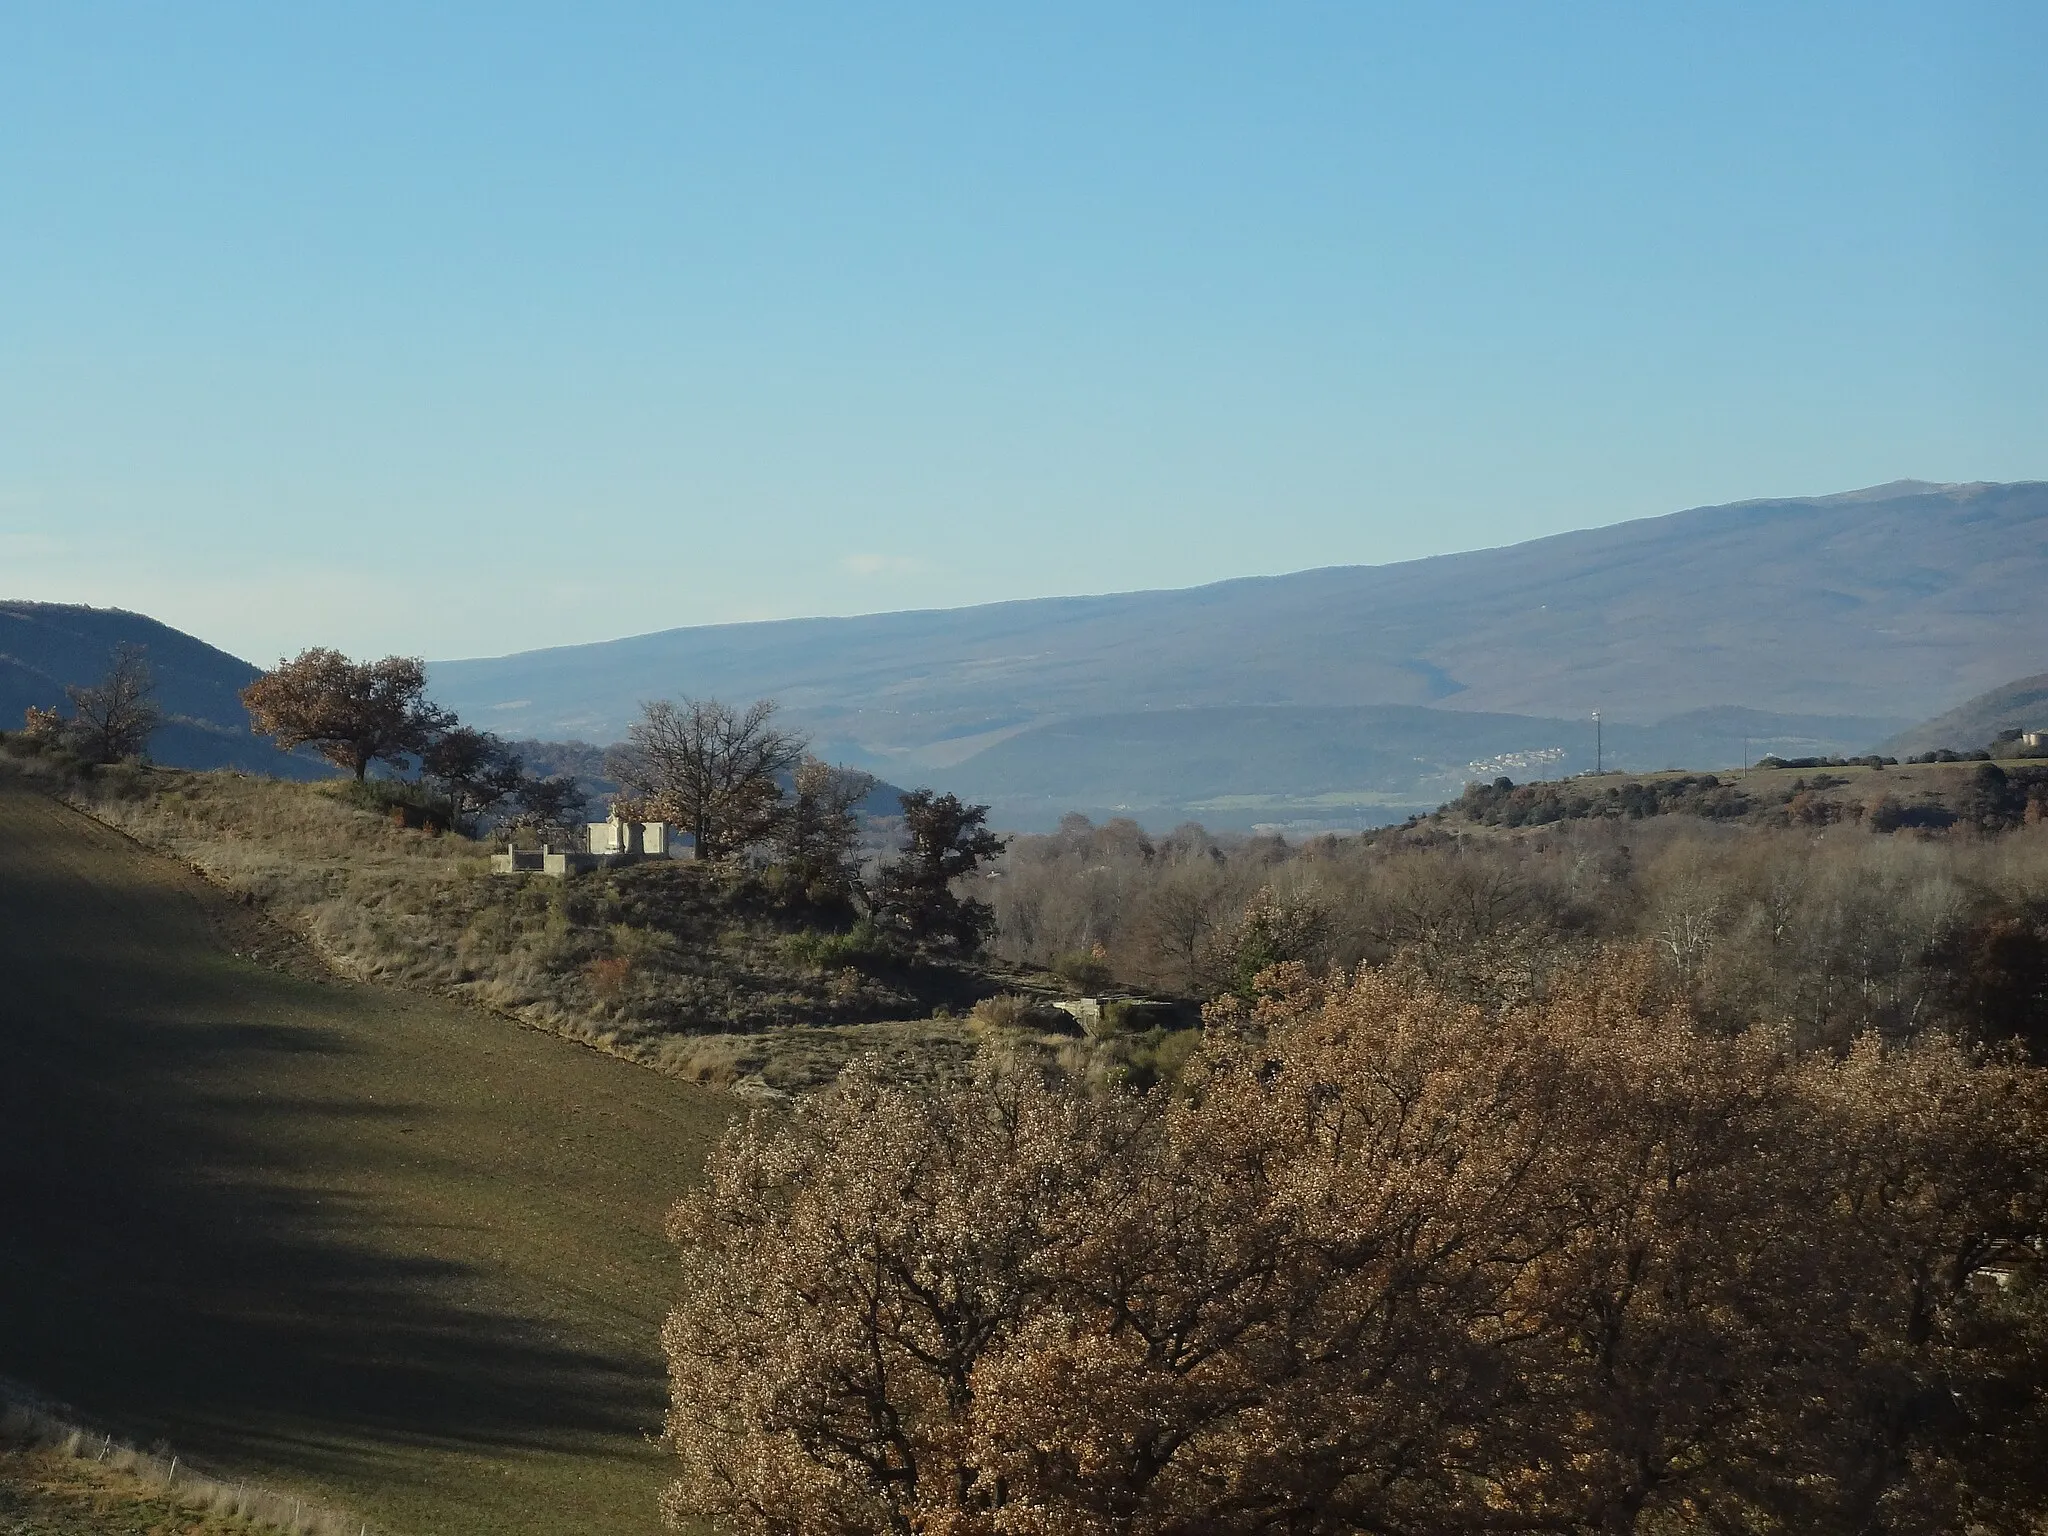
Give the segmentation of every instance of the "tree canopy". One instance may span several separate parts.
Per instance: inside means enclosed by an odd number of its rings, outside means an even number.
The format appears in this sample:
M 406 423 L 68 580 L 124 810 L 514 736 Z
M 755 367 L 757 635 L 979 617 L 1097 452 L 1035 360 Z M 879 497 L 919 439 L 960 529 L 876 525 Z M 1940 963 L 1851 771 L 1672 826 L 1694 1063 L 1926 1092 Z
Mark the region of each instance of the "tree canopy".
M 528 780 L 519 757 L 499 738 L 488 732 L 451 722 L 444 728 L 430 732 L 420 752 L 422 778 L 439 787 L 448 801 L 450 821 L 458 827 L 520 794 Z
M 981 944 L 993 927 L 993 912 L 986 903 L 954 893 L 952 884 L 1002 852 L 1005 841 L 986 828 L 987 805 L 968 805 L 951 793 L 939 794 L 921 787 L 900 796 L 906 844 L 896 858 L 881 869 L 875 881 L 874 901 L 881 918 L 918 942 L 935 942 L 972 950 Z
M 776 859 L 796 882 L 815 892 L 841 898 L 852 892 L 859 873 L 861 825 L 857 807 L 876 785 L 873 776 L 807 755 L 797 766 L 774 840 Z
M 336 650 L 315 647 L 279 664 L 243 690 L 240 698 L 250 714 L 253 732 L 273 736 L 286 751 L 307 744 L 361 781 L 374 761 L 398 762 L 423 750 L 443 717 L 424 701 L 425 665 L 421 659 L 393 656 L 374 662 L 356 662 Z
M 664 1329 L 673 1387 L 671 1512 L 741 1533 L 1151 1536 L 1535 1531 L 1920 1533 L 2030 1530 L 2048 1495 L 2042 1444 L 2048 1319 L 2034 1244 L 2048 1215 L 2048 1089 L 2035 1069 L 1938 1039 L 1801 1057 L 1770 1031 L 1711 1034 L 1662 998 L 1647 957 L 1620 955 L 1563 976 L 1550 996 L 1489 1013 L 1396 969 L 1312 981 L 1300 966 L 1274 971 L 1256 1003 L 1219 1003 L 1179 1093 L 1083 1095 L 1016 1069 L 924 1094 L 856 1066 L 829 1097 L 730 1131 L 670 1226 L 683 1248 L 682 1299 Z

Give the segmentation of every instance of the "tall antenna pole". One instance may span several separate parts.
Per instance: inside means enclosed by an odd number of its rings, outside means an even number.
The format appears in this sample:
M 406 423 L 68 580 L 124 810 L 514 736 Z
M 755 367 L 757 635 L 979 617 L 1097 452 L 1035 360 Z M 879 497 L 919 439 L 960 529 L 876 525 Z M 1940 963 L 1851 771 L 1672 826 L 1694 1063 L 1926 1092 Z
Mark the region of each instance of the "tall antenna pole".
M 1604 768 L 1604 746 L 1602 734 L 1601 716 L 1598 711 L 1594 711 L 1591 716 L 1596 729 L 1596 776 L 1602 773 Z

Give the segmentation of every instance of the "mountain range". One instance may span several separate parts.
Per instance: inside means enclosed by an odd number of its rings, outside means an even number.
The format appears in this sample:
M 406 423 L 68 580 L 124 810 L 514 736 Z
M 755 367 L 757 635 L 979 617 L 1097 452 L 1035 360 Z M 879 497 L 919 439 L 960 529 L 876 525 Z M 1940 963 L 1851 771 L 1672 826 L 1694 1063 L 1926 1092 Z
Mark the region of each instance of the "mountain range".
M 1973 749 L 1989 745 L 2002 730 L 2048 730 L 2048 672 L 2017 679 L 1970 699 L 1943 714 L 1897 735 L 1885 744 L 1884 751 L 1901 756 L 1926 752 L 1942 748 Z
M 1701 508 L 1499 548 L 1380 566 L 1337 567 L 1174 590 L 1035 600 L 945 610 L 684 628 L 605 642 L 433 665 L 435 696 L 506 734 L 616 739 L 649 697 L 772 697 L 832 755 L 898 779 L 929 780 L 994 802 L 1011 825 L 1038 824 L 1054 807 L 1333 825 L 1434 803 L 1488 764 L 1519 759 L 1529 774 L 1594 766 L 1593 711 L 1601 712 L 1609 767 L 1734 766 L 1749 752 L 1859 752 L 1968 696 L 2040 668 L 2048 646 L 2048 483 L 1936 485 L 1907 480 L 1854 492 Z
M 1977 715 L 1914 724 L 2020 677 L 2037 684 L 2048 646 L 2048 482 L 1947 485 L 1903 481 L 1856 492 L 1702 508 L 1498 548 L 1380 566 L 1336 567 L 1173 590 L 1031 600 L 954 609 L 685 628 L 603 642 L 431 665 L 434 699 L 506 737 L 603 743 L 621 738 L 643 700 L 662 697 L 776 698 L 822 753 L 899 782 L 928 783 L 993 803 L 1002 826 L 1040 827 L 1067 810 L 1233 825 L 1339 826 L 1391 819 L 1450 797 L 1472 777 L 1552 777 L 1591 768 L 1730 767 L 1767 751 L 1789 756 L 1980 745 Z M 0 603 L 0 723 L 61 699 L 63 684 L 97 679 L 115 642 L 146 644 L 172 723 L 153 746 L 160 761 L 294 773 L 319 770 L 251 738 L 236 694 L 256 668 L 142 615 L 56 605 Z M 1975 713 L 2027 716 L 2038 695 L 2014 684 Z

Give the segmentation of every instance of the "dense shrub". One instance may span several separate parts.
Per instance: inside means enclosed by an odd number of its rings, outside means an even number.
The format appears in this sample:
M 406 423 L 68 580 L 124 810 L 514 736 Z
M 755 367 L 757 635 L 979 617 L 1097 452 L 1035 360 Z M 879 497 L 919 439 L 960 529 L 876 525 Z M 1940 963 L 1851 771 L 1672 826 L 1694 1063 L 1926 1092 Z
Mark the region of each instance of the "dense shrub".
M 870 920 L 863 916 L 846 932 L 822 932 L 806 930 L 788 935 L 780 941 L 781 952 L 792 964 L 821 970 L 857 966 L 896 957 L 897 952 L 890 939 Z
M 1736 819 L 1748 813 L 1752 805 L 1739 786 L 1724 784 L 1718 775 L 1704 774 L 1627 781 L 1618 785 L 1592 780 L 1549 781 L 1518 785 L 1504 776 L 1486 784 L 1470 784 L 1448 810 L 1463 819 L 1488 826 L 1542 826 L 1566 820 L 1617 817 L 1636 820 L 1649 816 L 1681 813 L 1716 819 Z
M 1051 970 L 1077 992 L 1084 994 L 1099 992 L 1113 981 L 1114 973 L 1106 952 L 1099 945 L 1086 950 L 1069 951 L 1054 957 Z

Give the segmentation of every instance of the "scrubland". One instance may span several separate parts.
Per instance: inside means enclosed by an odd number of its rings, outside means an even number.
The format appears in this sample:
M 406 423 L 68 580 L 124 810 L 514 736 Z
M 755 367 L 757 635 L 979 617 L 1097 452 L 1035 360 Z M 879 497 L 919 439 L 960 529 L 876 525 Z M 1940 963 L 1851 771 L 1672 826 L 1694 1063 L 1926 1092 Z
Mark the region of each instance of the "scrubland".
M 1508 796 L 1469 796 L 1437 816 L 1362 838 L 1325 838 L 1294 846 L 1273 838 L 1216 839 L 1192 825 L 1152 839 L 1131 823 L 1069 819 L 1056 834 L 1015 840 L 990 895 L 999 915 L 998 948 L 1012 962 L 1094 970 L 1136 984 L 1203 998 L 1244 991 L 1259 968 L 1279 960 L 1348 968 L 1406 958 L 1455 995 L 1496 1002 L 1532 992 L 1547 972 L 1606 945 L 1644 946 L 1703 1019 L 1724 1027 L 1783 1025 L 1805 1046 L 1838 1046 L 1867 1029 L 1896 1038 L 1937 1029 L 2048 1045 L 2048 828 L 2024 793 L 1986 803 L 1973 765 L 1939 769 L 1774 774 L 1704 789 L 1694 775 L 1609 786 L 1591 781 L 1591 797 L 1637 808 L 1511 825 L 1482 818 Z M 1867 814 L 1904 794 L 1932 826 L 1899 825 Z
M 1799 1530 L 1860 1536 L 2041 1530 L 2048 1421 L 2048 1187 L 2038 1149 L 2048 1133 L 2048 777 L 2029 765 L 1951 764 L 1489 784 L 1402 828 L 1300 844 L 1069 818 L 1054 835 L 1018 838 L 973 884 L 997 915 L 990 961 L 930 961 L 750 865 L 641 866 L 570 882 L 493 879 L 476 844 L 401 826 L 360 792 L 114 769 L 68 786 L 76 801 L 295 931 L 342 973 L 468 999 L 678 1075 L 789 1091 L 794 1102 L 727 1130 L 702 1180 L 678 1170 L 669 1320 L 671 1517 L 743 1532 L 1328 1533 L 1536 1530 L 1676 1536 Z M 604 1371 L 577 1378 L 596 1418 Z M 645 1268 L 621 1261 L 609 1280 L 645 1286 Z
M 1613 944 L 1646 944 L 1707 1020 L 1785 1023 L 1805 1044 L 1839 1043 L 1866 1029 L 1897 1035 L 1937 1028 L 2048 1039 L 2048 766 L 2037 762 L 1593 777 L 1551 783 L 1478 785 L 1434 816 L 1354 838 L 1215 837 L 1192 823 L 1154 838 L 1132 823 L 1070 817 L 1054 835 L 1018 837 L 973 888 L 996 912 L 995 936 L 981 964 L 918 954 L 888 940 L 842 899 L 817 901 L 770 866 L 657 864 L 566 880 L 492 877 L 485 844 L 404 824 L 405 809 L 351 786 L 115 768 L 70 784 L 74 802 L 150 846 L 172 854 L 305 940 L 340 974 L 463 998 L 688 1080 L 781 1094 L 819 1087 L 855 1056 L 878 1054 L 909 1075 L 946 1076 L 990 1046 L 1057 1058 L 1075 1076 L 1153 1082 L 1176 1072 L 1200 1002 L 1238 991 L 1271 962 L 1347 967 L 1408 955 L 1460 994 L 1509 996 L 1562 957 Z M 1131 992 L 1186 1002 L 1179 1013 L 1105 1017 L 1085 1027 L 1047 1006 L 1061 993 Z
M 1288 844 L 1069 818 L 1054 835 L 1016 840 L 991 885 L 1004 950 L 1100 989 L 1120 980 L 1205 999 L 1201 1029 L 1164 1030 L 1136 1057 L 1001 1049 L 1042 1022 L 1027 997 L 983 1006 L 991 1044 L 973 1081 L 917 1090 L 856 1069 L 789 1119 L 732 1130 L 672 1219 L 686 1278 L 670 1320 L 672 1512 L 714 1513 L 726 1529 L 1243 1536 L 1528 1531 L 1604 1536 L 2038 1534 L 2048 1516 L 2048 1075 L 2048 829 L 2028 780 L 1971 766 L 1955 774 L 1763 774 L 1745 787 L 1702 775 L 1488 790 L 1379 836 Z M 1097 1026 L 1128 1044 L 1153 1033 L 1133 1015 Z M 1572 802 L 1575 814 L 1500 815 Z

